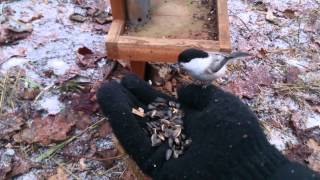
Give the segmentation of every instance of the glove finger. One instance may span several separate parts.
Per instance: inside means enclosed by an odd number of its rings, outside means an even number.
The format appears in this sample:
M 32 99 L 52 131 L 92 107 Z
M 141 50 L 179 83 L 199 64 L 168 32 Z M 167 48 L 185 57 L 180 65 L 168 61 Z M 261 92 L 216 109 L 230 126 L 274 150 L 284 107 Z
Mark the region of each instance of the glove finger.
M 97 100 L 103 113 L 108 117 L 112 127 L 113 131 L 118 139 L 125 149 L 141 167 L 146 160 L 147 160 L 154 150 L 152 148 L 150 139 L 140 126 L 139 127 L 138 121 L 131 111 L 132 103 L 129 99 L 128 94 L 125 92 L 128 91 L 117 82 L 111 82 L 102 85 L 99 89 L 97 93 Z
M 178 99 L 180 103 L 184 106 L 189 108 L 198 110 L 202 110 L 209 105 L 210 102 L 219 94 L 224 93 L 222 90 L 212 85 L 209 85 L 205 87 L 198 85 L 193 84 L 183 87 L 178 90 Z
M 138 100 L 147 105 L 154 101 L 157 97 L 173 100 L 173 98 L 167 95 L 155 90 L 146 82 L 142 80 L 135 75 L 131 74 L 128 74 L 122 79 L 121 84 L 127 89 L 135 96 L 136 96 Z

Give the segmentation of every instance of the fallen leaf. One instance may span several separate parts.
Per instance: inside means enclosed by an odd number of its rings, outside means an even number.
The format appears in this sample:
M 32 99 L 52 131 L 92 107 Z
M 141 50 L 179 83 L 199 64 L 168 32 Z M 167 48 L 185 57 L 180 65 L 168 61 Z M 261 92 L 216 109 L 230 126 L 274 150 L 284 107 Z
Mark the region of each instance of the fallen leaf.
M 173 91 L 173 87 L 171 82 L 169 81 L 168 80 L 165 84 L 165 88 L 167 91 L 172 92 Z
M 12 163 L 13 167 L 12 170 L 8 175 L 9 177 L 13 177 L 19 175 L 20 175 L 27 172 L 28 171 L 33 167 L 33 164 L 28 160 L 24 158 L 19 154 L 16 153 L 16 154 L 13 159 L 13 165 Z
M 20 19 L 21 22 L 26 23 L 31 23 L 33 21 L 40 19 L 44 17 L 43 14 L 39 13 L 34 15 L 30 18 L 26 19 Z
M 0 45 L 4 45 L 9 44 L 18 40 L 24 39 L 30 35 L 32 33 L 30 32 L 23 32 L 17 33 L 19 32 L 15 32 L 6 28 L 4 28 L 1 24 L 0 29 Z
M 295 18 L 295 11 L 291 9 L 288 9 L 284 10 L 283 14 L 287 17 L 291 19 Z
M 309 141 L 307 143 L 308 147 L 314 151 L 311 155 L 307 160 L 309 163 L 309 167 L 310 167 L 314 170 L 319 172 L 320 170 L 320 146 L 315 140 L 311 139 L 309 139 Z
M 286 150 L 285 153 L 287 158 L 292 161 L 297 161 L 303 164 L 308 157 L 312 154 L 312 150 L 307 146 L 302 144 L 296 144 L 298 145 L 294 145 Z
M 260 85 L 269 86 L 271 85 L 273 81 L 273 77 L 269 74 L 270 68 L 271 67 L 263 65 L 258 65 L 260 66 L 254 66 L 252 70 L 248 72 L 248 76 L 244 79 L 239 78 L 232 81 L 222 88 L 238 96 L 243 97 L 252 98 L 257 95 L 260 91 Z
M 312 108 L 315 112 L 320 113 L 320 105 L 318 106 L 313 106 Z
M 58 167 L 57 170 L 57 174 L 48 178 L 48 180 L 68 180 L 68 177 L 63 169 L 64 168 Z
M 269 22 L 274 24 L 278 24 L 278 20 L 274 15 L 272 10 L 270 9 L 268 9 L 266 16 L 266 20 Z
M 62 154 L 66 156 L 75 157 L 79 157 L 83 156 L 88 152 L 90 148 L 90 144 L 91 136 L 85 135 L 85 137 L 83 137 L 80 139 L 78 139 L 70 143 L 63 148 Z
M 77 63 L 80 67 L 85 69 L 89 68 L 93 68 L 96 67 L 96 62 L 106 57 L 106 55 L 102 53 L 98 52 L 94 52 L 88 48 L 86 47 L 81 47 L 83 48 L 79 48 L 77 52 Z
M 254 6 L 257 10 L 262 11 L 267 11 L 268 10 L 266 4 L 264 2 L 260 1 L 256 1 L 255 3 L 254 1 Z
M 90 115 L 83 113 L 85 112 L 80 111 L 78 112 L 73 112 L 75 113 L 76 123 L 76 127 L 79 129 L 83 130 L 87 128 L 91 123 L 92 125 L 92 121 Z
M 88 168 L 85 162 L 86 159 L 85 158 L 81 158 L 79 161 L 79 165 L 81 170 L 88 170 Z
M 24 129 L 20 134 L 16 134 L 14 137 L 17 142 L 21 141 L 29 143 L 32 143 L 39 142 L 43 144 L 49 144 L 53 141 L 59 141 L 64 140 L 67 138 L 67 134 L 71 128 L 73 126 L 74 126 L 76 120 L 74 116 L 74 113 L 68 112 L 63 112 L 56 115 L 49 115 L 44 118 L 36 117 L 31 126 L 31 128 Z
M 20 117 L 16 114 L 11 113 L 7 113 L 5 114 L 1 114 L 0 117 L 0 139 L 10 139 L 10 138 L 16 131 L 20 130 L 22 125 L 24 125 L 25 121 Z
M 6 50 L 0 49 L 0 65 L 2 64 L 11 58 L 16 57 L 25 57 L 26 55 L 27 49 L 23 47 L 13 48 L 8 48 L 8 46 Z
M 68 81 L 76 77 L 80 74 L 80 68 L 77 66 L 71 66 L 70 69 L 67 70 L 64 75 L 60 76 L 57 82 L 58 84 L 62 84 L 63 82 Z
M 94 102 L 95 92 L 91 92 L 87 93 L 76 94 L 72 97 L 71 102 L 71 106 L 73 110 L 77 111 L 81 111 L 87 114 L 91 114 L 97 111 L 98 109 L 98 105 L 95 100 Z
M 14 154 L 9 153 L 8 152 L 6 149 L 0 149 L 0 163 L 1 161 L 0 168 L 0 179 L 8 179 L 6 178 L 8 173 L 12 170 L 12 161 Z M 12 152 L 14 153 L 14 151 Z
M 257 55 L 261 58 L 263 58 L 267 57 L 268 51 L 266 49 L 262 48 L 259 50 L 258 49 L 259 54 Z
M 110 134 L 111 132 L 112 134 L 112 129 L 110 123 L 107 121 L 103 123 L 100 127 L 98 131 L 99 137 L 103 138 Z
M 40 90 L 37 86 L 36 88 L 21 88 L 21 91 L 23 92 L 19 92 L 19 95 L 21 99 L 26 100 L 34 100 L 41 91 Z
M 296 67 L 291 66 L 287 68 L 287 73 L 286 71 L 285 79 L 286 83 L 292 83 L 296 82 L 299 78 L 299 74 L 301 73 L 300 69 L 297 67 Z
M 121 179 L 119 180 L 137 180 L 137 179 L 132 172 L 128 169 L 127 168 L 121 177 Z

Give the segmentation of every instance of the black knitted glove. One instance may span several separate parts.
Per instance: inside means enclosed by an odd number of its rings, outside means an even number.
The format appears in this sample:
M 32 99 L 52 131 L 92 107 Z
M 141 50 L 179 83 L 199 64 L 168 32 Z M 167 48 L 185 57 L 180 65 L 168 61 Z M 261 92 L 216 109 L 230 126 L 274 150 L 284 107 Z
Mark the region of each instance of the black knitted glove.
M 183 118 L 185 133 L 192 138 L 192 144 L 182 156 L 176 159 L 165 160 L 165 152 L 168 147 L 167 142 L 158 147 L 151 147 L 150 137 L 142 129 L 144 120 L 135 116 L 131 113 L 132 107 L 141 107 L 146 108 L 146 105 L 152 102 L 155 98 L 160 97 L 174 99 L 154 90 L 145 82 L 132 75 L 128 75 L 122 80 L 121 84 L 114 82 L 102 85 L 97 94 L 99 104 L 104 114 L 108 117 L 115 134 L 126 151 L 137 163 L 143 171 L 154 179 L 169 180 L 173 180 L 188 179 L 192 180 L 233 179 L 254 180 L 265 179 L 317 179 L 316 174 L 310 170 L 300 165 L 294 163 L 290 163 L 282 154 L 269 144 L 263 132 L 259 126 L 257 118 L 241 100 L 229 93 L 225 92 L 215 86 L 202 87 L 194 85 L 190 85 L 179 90 L 178 95 L 178 99 L 186 116 Z

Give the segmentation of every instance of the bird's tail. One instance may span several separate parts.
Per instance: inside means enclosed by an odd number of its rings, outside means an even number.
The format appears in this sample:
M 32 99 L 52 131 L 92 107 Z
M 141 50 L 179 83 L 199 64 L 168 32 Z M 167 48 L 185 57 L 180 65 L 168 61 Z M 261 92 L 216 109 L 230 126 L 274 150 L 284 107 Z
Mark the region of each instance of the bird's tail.
M 241 57 L 251 56 L 250 55 L 249 53 L 241 52 L 233 52 L 235 53 L 231 53 L 231 54 L 227 56 L 227 59 L 233 59 Z

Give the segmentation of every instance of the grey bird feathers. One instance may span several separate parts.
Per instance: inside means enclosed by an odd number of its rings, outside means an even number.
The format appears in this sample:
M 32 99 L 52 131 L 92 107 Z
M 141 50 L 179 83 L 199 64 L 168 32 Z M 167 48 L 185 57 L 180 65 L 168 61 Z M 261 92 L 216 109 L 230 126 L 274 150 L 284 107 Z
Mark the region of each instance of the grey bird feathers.
M 229 60 L 231 60 L 242 57 L 250 56 L 250 54 L 243 52 L 235 52 L 230 54 L 226 54 L 218 52 L 208 52 L 198 49 L 191 48 L 183 51 L 179 54 L 178 58 L 178 62 L 181 68 L 188 72 L 194 79 L 202 81 L 212 81 L 224 75 L 226 70 L 225 66 Z

